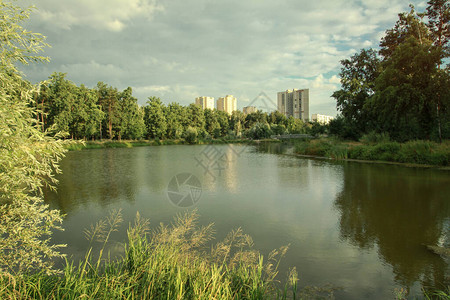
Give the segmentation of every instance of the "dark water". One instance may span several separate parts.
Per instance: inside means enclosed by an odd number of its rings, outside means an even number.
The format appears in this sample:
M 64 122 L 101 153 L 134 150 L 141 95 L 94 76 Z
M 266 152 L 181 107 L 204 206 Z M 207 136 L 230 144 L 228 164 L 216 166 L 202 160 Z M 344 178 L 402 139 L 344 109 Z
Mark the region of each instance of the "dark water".
M 257 147 L 233 145 L 203 146 L 166 146 L 123 149 L 105 149 L 70 152 L 61 164 L 63 172 L 59 177 L 60 182 L 57 194 L 47 193 L 46 198 L 53 207 L 61 209 L 67 215 L 64 222 L 65 232 L 55 234 L 55 241 L 67 243 L 65 251 L 75 258 L 82 258 L 89 244 L 83 237 L 83 229 L 108 214 L 111 209 L 121 208 L 125 219 L 123 229 L 112 237 L 117 241 L 124 241 L 126 228 L 138 210 L 155 227 L 161 222 L 169 223 L 176 214 L 194 208 L 198 209 L 201 224 L 215 222 L 216 236 L 219 241 L 231 230 L 240 227 L 254 238 L 256 248 L 266 255 L 273 249 L 290 243 L 290 248 L 279 268 L 283 279 L 289 267 L 296 266 L 300 279 L 300 286 L 333 284 L 342 288 L 334 293 L 337 299 L 394 299 L 394 289 L 409 289 L 409 295 L 421 297 L 421 289 L 435 287 L 443 289 L 450 284 L 449 260 L 431 252 L 425 245 L 450 246 L 450 172 L 446 171 L 386 165 L 304 159 L 282 154 L 286 151 L 277 144 Z M 175 175 L 186 172 L 195 175 L 201 183 L 201 196 L 195 204 L 187 209 L 178 207 L 169 200 L 167 192 L 169 182 Z

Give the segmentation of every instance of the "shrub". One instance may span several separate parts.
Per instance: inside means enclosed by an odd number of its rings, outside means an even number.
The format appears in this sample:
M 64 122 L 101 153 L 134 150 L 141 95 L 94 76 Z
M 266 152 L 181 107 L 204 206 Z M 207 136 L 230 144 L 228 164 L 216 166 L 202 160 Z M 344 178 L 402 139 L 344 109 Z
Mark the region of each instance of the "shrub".
M 30 10 L 18 7 L 6 2 L 1 2 L 0 19 L 1 50 L 0 57 L 0 200 L 0 278 L 7 277 L 12 278 L 37 270 L 47 273 L 53 272 L 51 258 L 61 257 L 58 251 L 59 245 L 50 245 L 50 237 L 54 229 L 61 229 L 58 224 L 63 221 L 58 210 L 50 210 L 44 202 L 42 190 L 44 186 L 52 187 L 56 182 L 54 175 L 54 170 L 59 171 L 58 164 L 65 151 L 64 143 L 42 133 L 42 124 L 35 122 L 37 113 L 31 100 L 31 95 L 38 90 L 22 79 L 15 65 L 17 62 L 26 63 L 30 61 L 44 61 L 46 58 L 35 55 L 45 44 L 41 35 L 26 31 L 19 24 L 29 17 Z
M 186 129 L 186 130 L 184 134 L 184 139 L 185 139 L 187 143 L 192 144 L 196 144 L 198 140 L 198 133 L 197 129 L 190 126 Z

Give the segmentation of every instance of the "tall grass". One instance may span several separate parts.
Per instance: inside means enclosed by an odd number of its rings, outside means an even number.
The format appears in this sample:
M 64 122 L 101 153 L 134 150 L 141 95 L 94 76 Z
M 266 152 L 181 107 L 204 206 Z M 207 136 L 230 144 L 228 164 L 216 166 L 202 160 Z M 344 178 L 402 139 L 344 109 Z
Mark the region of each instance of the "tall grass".
M 299 154 L 318 156 L 336 159 L 355 159 L 362 160 L 383 161 L 405 163 L 442 166 L 446 166 L 450 165 L 450 141 L 439 143 L 428 141 L 411 141 L 404 143 L 390 142 L 387 136 L 381 135 L 382 136 L 367 137 L 364 144 L 345 143 L 334 139 L 318 139 L 314 140 L 297 142 L 295 146 L 295 152 Z M 380 142 L 372 142 L 375 140 L 380 140 Z
M 84 260 L 76 265 L 71 261 L 66 260 L 66 265 L 61 275 L 34 274 L 15 277 L 4 274 L 0 277 L 0 299 L 7 299 L 196 299 L 294 299 L 308 295 L 313 291 L 315 295 L 325 292 L 332 297 L 333 289 L 307 289 L 298 292 L 297 286 L 298 276 L 294 267 L 284 285 L 280 286 L 277 277 L 280 260 L 288 250 L 287 246 L 274 250 L 265 258 L 254 248 L 252 238 L 238 229 L 229 233 L 224 240 L 208 247 L 214 235 L 213 225 L 198 226 L 198 213 L 194 212 L 176 216 L 173 223 L 168 226 L 162 224 L 150 232 L 149 221 L 137 214 L 133 225 L 129 226 L 127 233 L 128 241 L 123 246 L 123 254 L 120 258 L 112 259 L 109 254 L 105 257 L 104 251 L 112 232 L 116 231 L 122 220 L 121 212 L 115 212 L 109 217 L 90 227 L 85 233 L 91 243 L 101 243 L 101 249 L 94 257 L 92 247 L 88 249 Z

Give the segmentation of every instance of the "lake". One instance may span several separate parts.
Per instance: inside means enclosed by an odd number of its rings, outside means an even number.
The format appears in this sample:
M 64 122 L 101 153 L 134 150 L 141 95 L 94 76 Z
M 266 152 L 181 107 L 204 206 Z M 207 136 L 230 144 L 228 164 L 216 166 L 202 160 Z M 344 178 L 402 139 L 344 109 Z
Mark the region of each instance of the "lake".
M 299 286 L 331 284 L 341 288 L 335 292 L 336 299 L 394 299 L 394 289 L 407 288 L 411 296 L 421 296 L 421 288 L 436 287 L 442 289 L 450 285 L 449 259 L 441 257 L 427 249 L 426 245 L 450 247 L 450 172 L 436 169 L 414 168 L 392 165 L 308 159 L 287 155 L 293 150 L 278 144 L 264 144 L 257 146 L 233 145 L 185 145 L 114 149 L 101 149 L 69 152 L 60 164 L 63 172 L 59 176 L 58 193 L 45 192 L 46 201 L 66 214 L 63 224 L 65 231 L 54 233 L 54 242 L 69 244 L 63 251 L 76 259 L 83 257 L 89 245 L 82 231 L 117 208 L 121 208 L 125 223 L 114 236 L 110 249 L 114 254 L 118 242 L 125 241 L 126 229 L 138 211 L 156 227 L 161 222 L 170 223 L 175 215 L 197 208 L 201 224 L 214 223 L 217 242 L 233 229 L 240 227 L 254 239 L 256 249 L 266 256 L 273 249 L 290 243 L 290 248 L 280 265 L 280 279 L 284 279 L 289 267 L 296 267 L 300 277 Z

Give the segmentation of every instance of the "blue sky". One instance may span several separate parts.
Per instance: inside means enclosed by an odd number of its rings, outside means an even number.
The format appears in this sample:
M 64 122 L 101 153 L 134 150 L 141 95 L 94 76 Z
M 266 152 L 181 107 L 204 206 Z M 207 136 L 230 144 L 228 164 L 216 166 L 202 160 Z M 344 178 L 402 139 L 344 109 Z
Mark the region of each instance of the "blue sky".
M 164 103 L 177 102 L 184 105 L 192 103 L 197 96 L 211 96 L 216 98 L 231 94 L 237 97 L 239 109 L 248 105 L 262 92 L 276 102 L 276 92 L 294 88 L 310 88 L 310 113 L 336 115 L 336 106 L 331 94 L 340 87 L 338 75 L 341 61 L 363 48 L 376 47 L 385 31 L 394 25 L 398 13 L 409 10 L 408 4 L 413 3 L 420 12 L 427 6 L 423 1 L 378 0 L 374 1 L 336 0 L 281 0 L 277 1 L 237 0 L 218 1 L 210 0 L 43 0 L 36 1 L 20 0 L 16 3 L 24 7 L 34 3 L 37 8 L 26 25 L 27 29 L 44 34 L 51 46 L 44 53 L 51 58 L 51 63 L 28 66 L 23 70 L 28 80 L 35 82 L 47 79 L 52 72 L 67 72 L 67 78 L 77 84 L 95 87 L 99 80 L 122 90 L 129 86 L 133 88 L 133 93 L 143 105 L 149 96 L 159 96 Z

